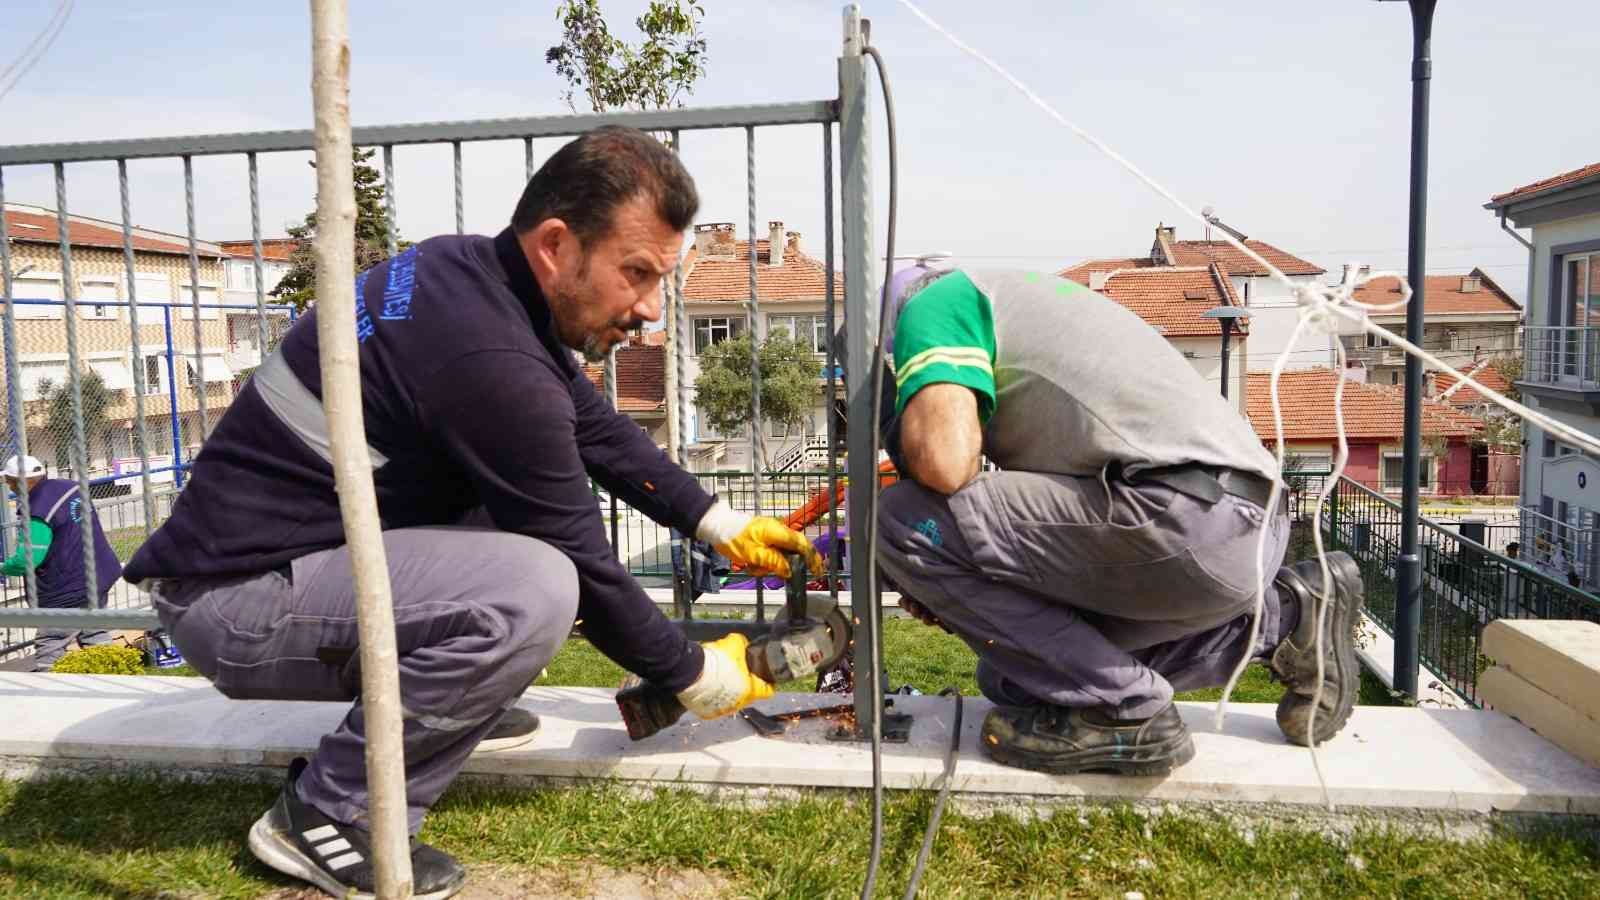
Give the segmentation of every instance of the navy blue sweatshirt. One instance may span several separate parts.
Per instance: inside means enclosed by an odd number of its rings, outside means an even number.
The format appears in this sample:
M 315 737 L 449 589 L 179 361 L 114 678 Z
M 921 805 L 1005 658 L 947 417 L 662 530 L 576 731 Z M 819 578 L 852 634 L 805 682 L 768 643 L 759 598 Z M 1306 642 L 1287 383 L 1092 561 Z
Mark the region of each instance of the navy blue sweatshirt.
M 362 274 L 357 281 L 357 325 L 365 423 L 369 445 L 386 460 L 374 473 L 379 512 L 384 529 L 456 523 L 469 509 L 484 506 L 500 529 L 544 540 L 567 554 L 578 570 L 580 627 L 595 646 L 620 665 L 673 691 L 686 687 L 701 673 L 702 651 L 662 614 L 611 552 L 589 477 L 656 521 L 690 534 L 714 501 L 687 472 L 672 464 L 636 423 L 609 408 L 554 332 L 549 309 L 513 233 L 496 236 L 443 236 L 430 239 Z M 345 543 L 332 467 L 275 412 L 251 378 L 205 443 L 169 520 L 148 539 L 125 568 L 127 581 L 262 573 L 303 555 Z M 291 327 L 278 352 L 301 384 L 321 398 L 315 310 Z

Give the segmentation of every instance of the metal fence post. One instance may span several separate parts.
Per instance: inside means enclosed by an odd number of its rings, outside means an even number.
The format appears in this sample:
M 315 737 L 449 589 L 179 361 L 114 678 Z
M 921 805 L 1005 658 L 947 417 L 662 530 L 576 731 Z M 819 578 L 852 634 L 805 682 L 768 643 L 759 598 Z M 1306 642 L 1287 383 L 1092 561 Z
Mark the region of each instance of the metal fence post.
M 20 362 L 15 321 L 16 299 L 8 232 L 4 224 L 4 206 L 5 198 L 3 169 L 0 169 L 0 287 L 6 298 L 3 320 L 5 348 L 5 369 L 8 403 L 15 440 L 14 451 L 19 457 L 28 455 L 27 425 L 20 371 Z M 24 557 L 24 589 L 29 607 L 38 607 L 36 575 L 33 560 L 33 545 L 29 524 L 31 517 L 28 490 L 18 490 L 18 542 Z
M 164 333 L 166 350 L 165 361 L 169 384 L 168 395 L 170 406 L 169 423 L 173 448 L 173 460 L 175 487 L 181 489 L 184 481 L 179 414 L 179 405 L 176 382 L 174 356 L 175 352 L 172 336 L 172 304 L 163 304 Z
M 848 525 L 853 538 L 850 556 L 852 615 L 859 624 L 854 633 L 855 712 L 859 728 L 877 720 L 882 694 L 873 690 L 878 674 L 870 669 L 880 643 L 878 598 L 868 591 L 871 560 L 866 544 L 872 510 L 872 492 L 876 491 L 876 460 L 871 456 L 874 422 L 871 363 L 879 332 L 877 292 L 880 283 L 874 255 L 871 162 L 870 109 L 862 21 L 859 7 L 853 4 L 846 9 L 843 51 L 839 61 L 840 165 L 843 252 L 845 271 L 845 326 L 849 341 L 846 354 L 849 424 L 847 433 Z

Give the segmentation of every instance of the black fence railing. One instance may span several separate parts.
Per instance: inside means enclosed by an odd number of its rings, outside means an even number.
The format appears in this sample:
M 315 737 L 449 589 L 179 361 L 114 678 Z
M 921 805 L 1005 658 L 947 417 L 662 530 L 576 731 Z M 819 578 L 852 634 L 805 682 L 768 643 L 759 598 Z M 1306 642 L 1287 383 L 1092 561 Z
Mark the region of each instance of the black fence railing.
M 1489 663 L 1480 652 L 1481 633 L 1488 623 L 1501 618 L 1581 619 L 1600 622 L 1600 598 L 1505 555 L 1438 523 L 1423 519 L 1419 525 L 1418 541 L 1422 558 L 1422 621 L 1418 642 L 1422 663 L 1441 677 L 1444 686 L 1477 706 L 1477 678 Z M 1402 538 L 1401 507 L 1394 501 L 1346 478 L 1340 480 L 1323 512 L 1321 525 L 1328 549 L 1344 549 L 1358 561 L 1364 577 L 1368 615 L 1392 636 L 1396 627 L 1396 564 Z

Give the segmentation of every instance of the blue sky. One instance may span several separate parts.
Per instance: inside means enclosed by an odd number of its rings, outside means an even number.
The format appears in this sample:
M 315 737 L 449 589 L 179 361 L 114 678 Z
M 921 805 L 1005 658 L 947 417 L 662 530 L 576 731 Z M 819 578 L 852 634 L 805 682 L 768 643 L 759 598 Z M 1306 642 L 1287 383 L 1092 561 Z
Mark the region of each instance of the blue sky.
M 1411 35 L 1406 4 L 1348 0 L 1190 4 L 926 0 L 924 9 L 1006 66 L 1068 116 L 1124 153 L 1196 207 L 1210 203 L 1230 225 L 1335 270 L 1347 260 L 1402 268 L 1405 262 Z M 1177 222 L 1180 237 L 1199 237 L 1200 229 L 890 1 L 863 4 L 890 70 L 901 134 L 901 250 L 946 249 L 983 262 L 1053 269 L 1084 257 L 1143 253 L 1157 221 Z M 0 103 L 0 142 L 9 144 L 309 126 L 309 26 L 304 4 L 128 4 L 82 0 L 49 55 Z M 1479 264 L 1516 296 L 1524 293 L 1525 253 L 1480 206 L 1492 194 L 1600 159 L 1593 67 L 1600 23 L 1591 3 L 1460 1 L 1442 4 L 1435 26 L 1428 264 L 1432 271 L 1462 271 Z M 495 5 L 352 1 L 353 111 L 358 125 L 565 112 L 543 51 L 558 38 L 553 4 Z M 810 0 L 706 2 L 709 72 L 690 101 L 698 106 L 820 99 L 835 96 L 841 3 Z M 780 218 L 821 253 L 820 129 L 758 131 L 757 223 Z M 685 155 L 703 191 L 703 221 L 746 222 L 743 132 L 695 132 L 685 136 Z M 448 148 L 398 150 L 400 226 L 413 239 L 454 228 Z M 522 184 L 522 148 L 514 143 L 466 147 L 467 229 L 493 233 L 506 221 Z M 198 232 L 211 239 L 249 236 L 244 160 L 201 158 L 196 161 Z M 312 182 L 303 154 L 263 158 L 263 224 L 270 235 L 309 210 Z M 145 226 L 181 230 L 185 225 L 178 163 L 132 163 L 134 220 Z M 116 217 L 117 198 L 110 164 L 69 167 L 69 204 L 76 212 Z M 53 0 L 10 0 L 0 36 L 0 59 L 9 62 L 50 15 Z M 6 170 L 8 200 L 55 205 L 48 169 Z M 613 25 L 625 31 L 641 2 L 606 2 Z M 880 129 L 876 175 L 880 210 L 887 190 Z

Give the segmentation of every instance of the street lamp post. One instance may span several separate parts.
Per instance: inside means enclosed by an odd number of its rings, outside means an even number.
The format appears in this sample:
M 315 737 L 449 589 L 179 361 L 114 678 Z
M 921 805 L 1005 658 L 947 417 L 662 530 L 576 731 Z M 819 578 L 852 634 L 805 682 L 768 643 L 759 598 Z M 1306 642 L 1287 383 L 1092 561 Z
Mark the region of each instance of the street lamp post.
M 1236 320 L 1248 319 L 1252 315 L 1248 309 L 1234 306 L 1219 306 L 1203 312 L 1202 317 L 1219 320 L 1221 327 L 1221 395 L 1226 399 L 1229 395 L 1228 385 L 1231 338 Z
M 1417 697 L 1420 651 L 1422 585 L 1419 547 L 1422 367 L 1418 359 L 1409 355 L 1406 360 L 1402 478 L 1401 548 L 1397 562 L 1393 680 L 1395 690 Z M 1431 32 L 1436 0 L 1408 0 L 1413 28 L 1410 188 L 1407 278 L 1414 293 L 1407 308 L 1406 337 L 1412 344 L 1422 344 L 1425 306 L 1425 254 L 1431 64 Z

